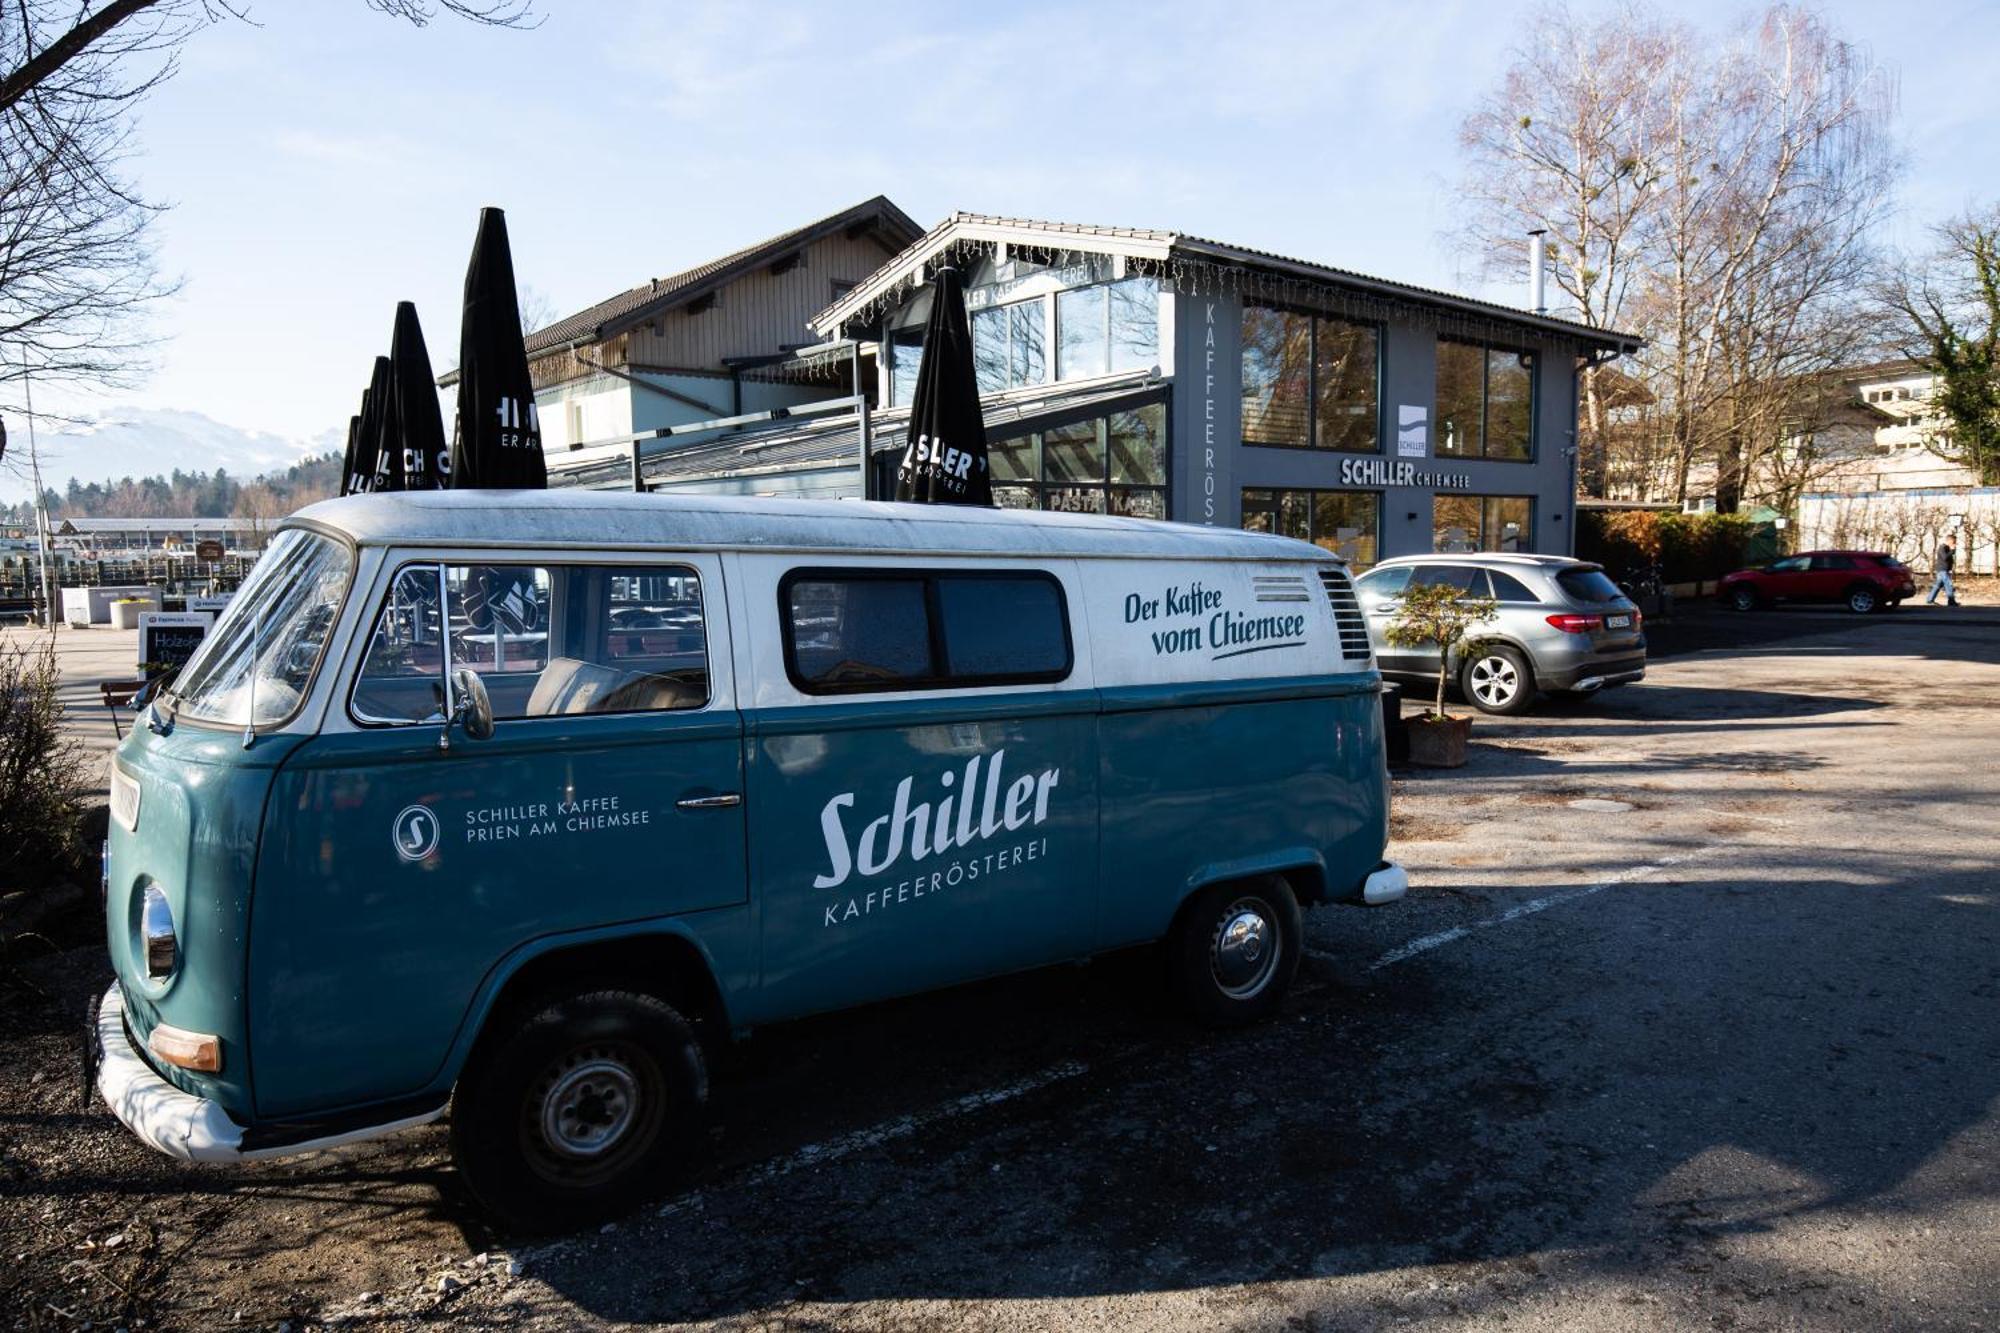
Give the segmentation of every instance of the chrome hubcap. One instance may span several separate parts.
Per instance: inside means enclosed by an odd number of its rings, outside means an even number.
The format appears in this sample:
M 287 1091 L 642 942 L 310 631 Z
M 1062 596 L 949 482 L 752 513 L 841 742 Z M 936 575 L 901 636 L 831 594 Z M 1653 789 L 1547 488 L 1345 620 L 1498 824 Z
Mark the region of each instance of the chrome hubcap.
M 630 1068 L 616 1059 L 593 1053 L 558 1078 L 543 1097 L 541 1119 L 543 1138 L 559 1154 L 579 1158 L 597 1157 L 618 1142 L 631 1129 L 639 1101 L 638 1080 Z
M 1259 902 L 1244 898 L 1236 902 L 1221 914 L 1211 947 L 1211 970 L 1218 987 L 1231 998 L 1246 999 L 1255 996 L 1267 985 L 1276 968 L 1279 950 L 1277 934 Z
M 1512 701 L 1519 689 L 1519 673 L 1511 661 L 1497 656 L 1482 659 L 1475 663 L 1470 674 L 1470 685 L 1472 693 L 1479 702 L 1495 706 L 1503 706 Z

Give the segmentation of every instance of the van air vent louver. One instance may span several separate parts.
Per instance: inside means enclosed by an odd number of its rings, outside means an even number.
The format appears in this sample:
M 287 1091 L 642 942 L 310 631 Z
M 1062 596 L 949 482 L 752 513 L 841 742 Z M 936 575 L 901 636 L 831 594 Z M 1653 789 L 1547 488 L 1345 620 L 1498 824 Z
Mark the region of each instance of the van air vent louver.
M 1338 567 L 1327 567 L 1319 573 L 1332 609 L 1343 655 L 1349 659 L 1368 660 L 1370 653 L 1370 644 L 1367 628 L 1352 584 L 1346 572 Z

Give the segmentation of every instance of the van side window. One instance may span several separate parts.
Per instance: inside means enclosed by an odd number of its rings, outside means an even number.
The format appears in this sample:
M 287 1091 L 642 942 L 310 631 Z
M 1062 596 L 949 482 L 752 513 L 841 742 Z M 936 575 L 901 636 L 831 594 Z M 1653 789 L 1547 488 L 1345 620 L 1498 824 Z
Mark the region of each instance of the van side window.
M 435 564 L 417 564 L 400 571 L 382 609 L 352 693 L 352 715 L 366 724 L 440 723 L 446 704 L 445 666 L 476 670 L 486 685 L 496 720 L 701 708 L 709 697 L 704 613 L 696 572 L 678 566 L 526 566 L 446 565 L 441 573 Z
M 805 693 L 855 693 L 1057 681 L 1068 676 L 1073 658 L 1065 602 L 1059 581 L 1039 571 L 948 571 L 800 570 L 787 575 L 779 588 L 788 672 L 794 684 Z
M 1066 674 L 1070 650 L 1060 588 L 1051 578 L 1030 576 L 969 577 L 942 575 L 936 579 L 937 596 L 950 674 L 954 677 L 982 678 L 1059 676 Z
M 932 679 L 936 674 L 924 586 L 922 579 L 883 578 L 799 579 L 789 585 L 789 645 L 798 676 L 817 687 L 894 688 Z

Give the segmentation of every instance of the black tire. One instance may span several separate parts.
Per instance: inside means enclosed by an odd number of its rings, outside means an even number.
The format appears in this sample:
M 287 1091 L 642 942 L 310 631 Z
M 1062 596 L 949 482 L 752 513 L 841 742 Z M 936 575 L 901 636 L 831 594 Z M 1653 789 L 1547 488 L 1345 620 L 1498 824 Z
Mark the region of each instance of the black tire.
M 1844 596 L 1845 604 L 1850 611 L 1857 614 L 1871 614 L 1882 608 L 1883 600 L 1878 589 L 1870 584 L 1856 584 L 1849 588 Z
M 1459 686 L 1466 701 L 1483 713 L 1508 716 L 1524 713 L 1533 706 L 1538 694 L 1532 669 L 1524 655 L 1511 647 L 1497 645 L 1469 657 L 1461 664 Z
M 503 1223 L 524 1232 L 562 1231 L 617 1216 L 667 1187 L 684 1173 L 698 1145 L 707 1095 L 706 1065 L 691 1027 L 672 1007 L 651 995 L 608 990 L 569 995 L 526 1007 L 490 1026 L 457 1083 L 451 1109 L 451 1146 L 461 1179 L 480 1204 Z
M 1187 1011 L 1203 1024 L 1220 1027 L 1243 1025 L 1269 1016 L 1281 1003 L 1300 965 L 1302 933 L 1299 906 L 1287 882 L 1276 875 L 1253 880 L 1213 885 L 1201 891 L 1179 915 L 1165 951 L 1172 988 Z
M 1749 612 L 1757 609 L 1762 602 L 1754 588 L 1744 585 L 1739 585 L 1730 592 L 1728 603 L 1737 612 Z

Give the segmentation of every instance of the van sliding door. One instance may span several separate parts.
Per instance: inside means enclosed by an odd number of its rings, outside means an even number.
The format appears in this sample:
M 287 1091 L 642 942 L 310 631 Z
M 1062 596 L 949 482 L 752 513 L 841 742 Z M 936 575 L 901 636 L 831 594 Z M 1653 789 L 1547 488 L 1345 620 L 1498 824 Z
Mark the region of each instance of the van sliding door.
M 1066 578 L 1047 570 L 944 565 L 913 570 L 885 562 L 785 568 L 772 561 L 764 566 L 778 587 L 776 637 L 756 649 L 759 696 L 747 711 L 751 864 L 763 940 L 764 984 L 759 1006 L 765 1021 L 1038 965 L 1090 952 L 1096 908 L 1097 782 L 1095 696 L 1075 648 Z

